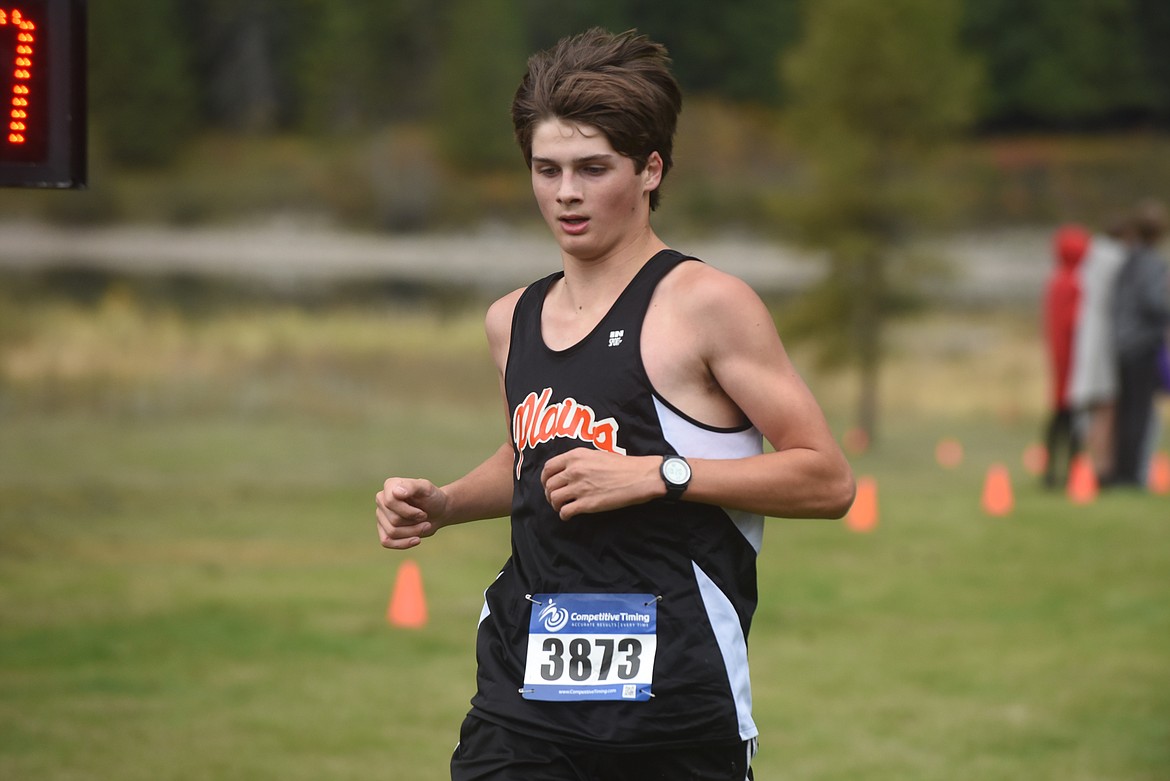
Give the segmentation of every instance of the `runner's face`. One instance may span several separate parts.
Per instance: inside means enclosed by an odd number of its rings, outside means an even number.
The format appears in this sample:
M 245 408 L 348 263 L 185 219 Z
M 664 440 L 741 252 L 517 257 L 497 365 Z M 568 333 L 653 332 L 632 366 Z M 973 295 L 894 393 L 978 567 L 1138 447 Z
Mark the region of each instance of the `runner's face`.
M 551 119 L 540 123 L 534 132 L 532 147 L 532 179 L 534 193 L 542 214 L 563 252 L 576 258 L 589 260 L 602 258 L 630 241 L 649 226 L 649 193 L 657 187 L 661 178 L 661 158 L 654 152 L 642 172 L 636 172 L 633 160 L 616 152 L 607 137 L 595 127 Z

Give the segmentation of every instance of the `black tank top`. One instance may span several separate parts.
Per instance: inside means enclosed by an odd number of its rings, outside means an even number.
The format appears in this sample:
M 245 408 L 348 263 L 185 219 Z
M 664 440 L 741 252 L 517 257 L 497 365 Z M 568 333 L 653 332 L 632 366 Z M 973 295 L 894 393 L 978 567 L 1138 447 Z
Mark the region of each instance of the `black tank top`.
M 641 328 L 656 285 L 680 263 L 691 259 L 667 249 L 646 263 L 589 335 L 565 350 L 548 349 L 541 332 L 541 314 L 547 291 L 564 273 L 553 274 L 533 284 L 521 296 L 515 308 L 505 380 L 515 458 L 511 557 L 487 592 L 477 640 L 478 690 L 472 701 L 472 714 L 521 733 L 561 742 L 636 748 L 747 740 L 758 734 L 751 718 L 745 642 L 757 600 L 755 563 L 762 531 L 762 518 L 702 504 L 661 500 L 562 521 L 545 499 L 539 475 L 547 459 L 573 448 L 592 447 L 633 456 L 675 454 L 700 458 L 735 458 L 761 453 L 761 437 L 754 428 L 716 429 L 694 421 L 669 405 L 651 386 L 641 355 Z M 523 697 L 533 594 L 650 594 L 657 600 L 657 654 L 653 667 L 653 698 L 642 702 L 604 701 L 558 702 L 536 701 Z

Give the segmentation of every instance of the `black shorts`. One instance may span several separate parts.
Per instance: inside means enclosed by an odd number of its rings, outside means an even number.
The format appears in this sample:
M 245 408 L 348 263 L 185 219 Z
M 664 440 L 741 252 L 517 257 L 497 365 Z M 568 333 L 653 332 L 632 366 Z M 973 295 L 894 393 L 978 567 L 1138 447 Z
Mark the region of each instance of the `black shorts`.
M 609 751 L 561 745 L 516 733 L 469 715 L 461 726 L 460 739 L 451 760 L 451 781 L 751 781 L 753 777 L 750 764 L 756 748 L 756 740 L 730 744 L 707 744 L 640 751 Z

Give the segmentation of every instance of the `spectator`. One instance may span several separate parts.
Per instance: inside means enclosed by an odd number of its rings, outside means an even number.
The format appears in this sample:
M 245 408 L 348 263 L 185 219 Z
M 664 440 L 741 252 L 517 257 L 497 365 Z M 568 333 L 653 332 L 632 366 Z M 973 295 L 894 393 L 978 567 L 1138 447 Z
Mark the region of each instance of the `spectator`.
M 1052 381 L 1051 409 L 1045 435 L 1048 457 L 1044 480 L 1048 487 L 1064 485 L 1071 460 L 1079 450 L 1080 439 L 1073 421 L 1069 392 L 1074 336 L 1081 295 L 1078 271 L 1090 242 L 1090 235 L 1082 226 L 1069 224 L 1061 227 L 1055 234 L 1053 244 L 1056 263 L 1048 283 L 1044 303 L 1045 330 Z
M 1140 205 L 1135 215 L 1135 247 L 1118 273 L 1113 304 L 1113 318 L 1119 375 L 1115 433 L 1114 468 L 1108 482 L 1115 485 L 1140 486 L 1144 484 L 1144 469 L 1155 396 L 1159 385 L 1158 355 L 1165 342 L 1166 331 L 1170 324 L 1170 284 L 1165 260 L 1158 254 L 1157 247 L 1167 228 L 1167 212 L 1162 202 L 1148 201 Z
M 1112 323 L 1112 303 L 1117 275 L 1125 260 L 1132 240 L 1132 219 L 1127 216 L 1118 216 L 1111 220 L 1105 233 L 1093 235 L 1079 273 L 1081 297 L 1075 332 L 1068 393 L 1070 405 L 1075 412 L 1074 426 L 1079 432 L 1098 479 L 1111 475 L 1113 468 L 1113 430 L 1117 389 L 1117 364 Z

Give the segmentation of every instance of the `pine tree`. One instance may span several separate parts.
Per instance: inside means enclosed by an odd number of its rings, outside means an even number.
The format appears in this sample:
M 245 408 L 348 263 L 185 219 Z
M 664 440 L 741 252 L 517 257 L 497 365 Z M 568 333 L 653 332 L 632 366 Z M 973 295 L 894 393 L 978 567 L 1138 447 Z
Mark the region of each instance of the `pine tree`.
M 520 158 L 513 141 L 510 120 L 510 105 L 515 90 L 524 72 L 526 53 L 522 24 L 516 0 L 456 0 L 451 7 L 450 23 L 440 77 L 438 117 L 440 124 L 438 136 L 447 160 L 464 169 L 483 170 L 514 167 Z
M 959 47 L 960 6 L 956 0 L 818 0 L 807 5 L 804 38 L 785 60 L 783 71 L 791 100 L 787 120 L 812 165 L 811 186 L 799 195 L 792 215 L 805 240 L 828 256 L 828 273 L 790 315 L 790 335 L 815 337 L 823 364 L 854 364 L 859 374 L 857 424 L 873 441 L 878 418 L 878 387 L 884 326 L 914 293 L 914 266 L 908 246 L 915 228 L 928 218 L 940 194 L 928 185 L 931 156 L 971 119 L 979 67 Z

